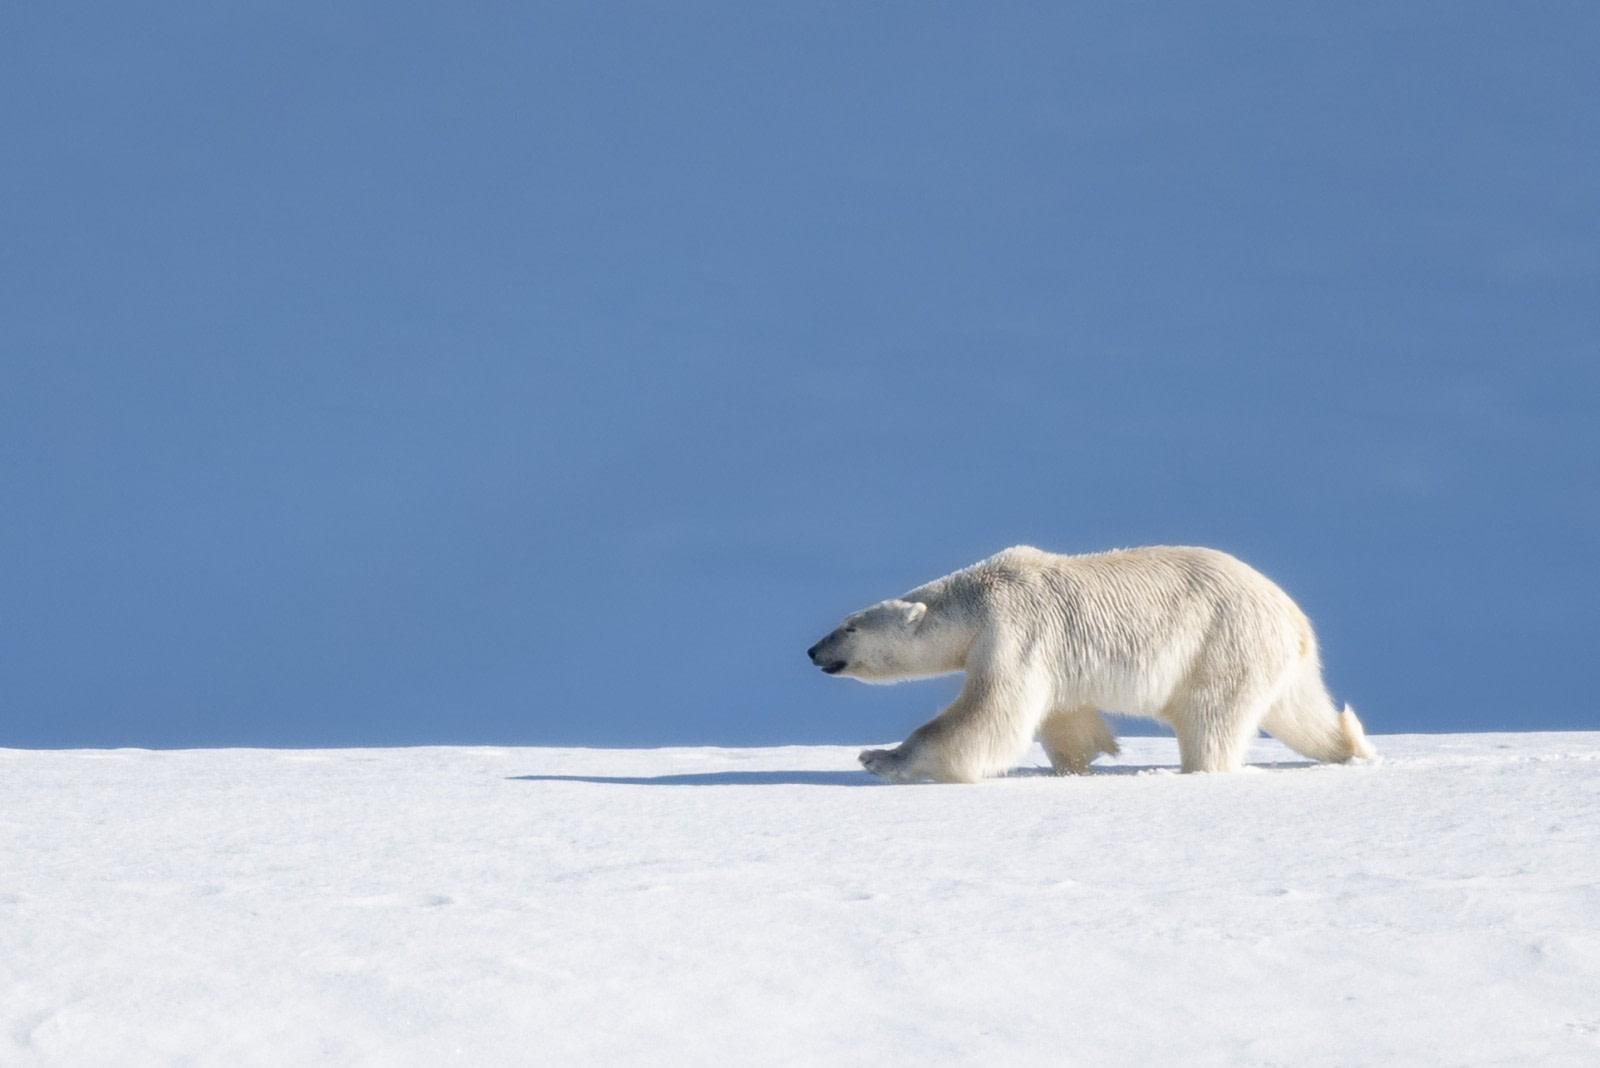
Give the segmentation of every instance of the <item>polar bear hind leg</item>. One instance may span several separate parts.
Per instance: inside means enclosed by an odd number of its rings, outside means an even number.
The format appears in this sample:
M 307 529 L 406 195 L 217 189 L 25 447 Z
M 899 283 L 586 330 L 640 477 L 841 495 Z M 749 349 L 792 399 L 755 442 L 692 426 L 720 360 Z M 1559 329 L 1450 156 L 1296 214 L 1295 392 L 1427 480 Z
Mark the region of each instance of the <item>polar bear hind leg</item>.
M 1209 683 L 1191 690 L 1174 701 L 1161 718 L 1172 724 L 1178 740 L 1181 772 L 1238 772 L 1244 765 L 1244 757 L 1251 742 L 1258 734 L 1268 695 L 1254 688 L 1222 687 Z
M 1086 774 L 1092 761 L 1102 754 L 1115 755 L 1121 750 L 1103 716 L 1093 707 L 1079 708 L 1059 708 L 1050 713 L 1040 726 L 1039 739 L 1057 775 Z

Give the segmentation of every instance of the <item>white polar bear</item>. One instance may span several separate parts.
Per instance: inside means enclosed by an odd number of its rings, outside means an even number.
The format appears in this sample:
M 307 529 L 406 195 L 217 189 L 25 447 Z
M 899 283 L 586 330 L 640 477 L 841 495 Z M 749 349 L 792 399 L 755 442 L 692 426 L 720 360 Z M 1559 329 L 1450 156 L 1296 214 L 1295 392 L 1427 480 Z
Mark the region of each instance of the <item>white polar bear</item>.
M 1008 770 L 1037 736 L 1058 773 L 1083 773 L 1100 753 L 1116 754 L 1117 744 L 1099 711 L 1154 717 L 1176 731 L 1183 772 L 1238 770 L 1250 741 L 1262 728 L 1298 752 L 1320 761 L 1341 762 L 1374 754 L 1352 709 L 1336 710 L 1324 686 L 1313 629 L 1293 600 L 1270 580 L 1226 552 L 1194 547 L 1152 547 L 1070 556 L 1019 546 L 849 616 L 807 653 L 824 672 L 877 683 L 965 671 L 965 685 L 955 702 L 893 749 L 864 751 L 860 760 L 870 771 L 893 781 L 971 782 Z

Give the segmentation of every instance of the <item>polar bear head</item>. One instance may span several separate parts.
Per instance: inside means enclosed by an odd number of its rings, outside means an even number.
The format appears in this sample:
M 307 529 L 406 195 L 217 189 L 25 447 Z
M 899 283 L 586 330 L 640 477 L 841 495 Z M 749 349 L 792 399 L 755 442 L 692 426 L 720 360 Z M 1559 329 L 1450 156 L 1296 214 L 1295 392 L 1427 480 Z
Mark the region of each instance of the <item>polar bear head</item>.
M 854 678 L 866 682 L 887 682 L 941 674 L 960 669 L 960 663 L 953 663 L 950 636 L 940 627 L 925 603 L 892 598 L 850 615 L 839 626 L 806 652 L 813 662 L 827 674 Z

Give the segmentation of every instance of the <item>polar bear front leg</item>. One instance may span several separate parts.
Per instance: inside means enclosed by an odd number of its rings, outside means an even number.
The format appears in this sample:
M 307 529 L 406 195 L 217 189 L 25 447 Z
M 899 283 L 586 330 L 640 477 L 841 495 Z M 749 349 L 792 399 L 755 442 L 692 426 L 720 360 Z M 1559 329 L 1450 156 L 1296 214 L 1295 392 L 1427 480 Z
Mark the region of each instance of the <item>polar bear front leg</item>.
M 946 746 L 936 740 L 940 732 L 928 730 L 939 721 L 935 720 L 919 728 L 897 747 L 890 749 L 870 749 L 861 751 L 858 758 L 865 769 L 888 782 L 900 783 L 921 782 L 975 782 L 983 776 L 961 766 L 956 754 L 946 752 Z
M 863 750 L 857 758 L 866 770 L 890 782 L 900 782 L 915 781 L 915 776 L 911 775 L 900 747 L 895 749 L 873 749 Z
M 890 781 L 974 782 L 1010 769 L 1030 744 L 1047 707 L 1047 701 L 1030 687 L 1016 684 L 1005 685 L 969 672 L 965 686 L 955 701 L 931 721 L 916 729 L 901 745 L 891 750 L 866 750 L 859 757 L 868 770 Z

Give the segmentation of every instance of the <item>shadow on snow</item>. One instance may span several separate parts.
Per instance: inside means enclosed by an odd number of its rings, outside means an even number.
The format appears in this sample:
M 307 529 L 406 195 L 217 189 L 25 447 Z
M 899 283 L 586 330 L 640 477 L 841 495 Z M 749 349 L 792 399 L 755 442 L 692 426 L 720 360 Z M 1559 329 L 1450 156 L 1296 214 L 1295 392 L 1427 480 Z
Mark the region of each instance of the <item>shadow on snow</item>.
M 761 771 L 729 771 L 671 774 L 655 776 L 620 776 L 557 774 L 533 774 L 507 777 L 513 781 L 546 782 L 580 782 L 605 785 L 700 786 L 756 786 L 797 785 L 862 787 L 891 785 L 863 771 L 765 770 Z M 1156 772 L 1177 773 L 1176 765 L 1112 765 L 1094 767 L 1087 777 L 1130 776 Z M 1054 772 L 1048 767 L 1022 767 L 1008 772 L 1003 779 L 1056 778 Z M 1284 770 L 1315 766 L 1313 761 L 1281 761 L 1250 764 L 1250 768 L 1266 770 Z
M 511 780 L 541 782 L 581 782 L 610 785 L 782 785 L 862 786 L 888 785 L 864 771 L 777 770 L 773 771 L 737 771 L 671 774 L 656 776 L 620 776 L 541 774 L 510 776 Z

